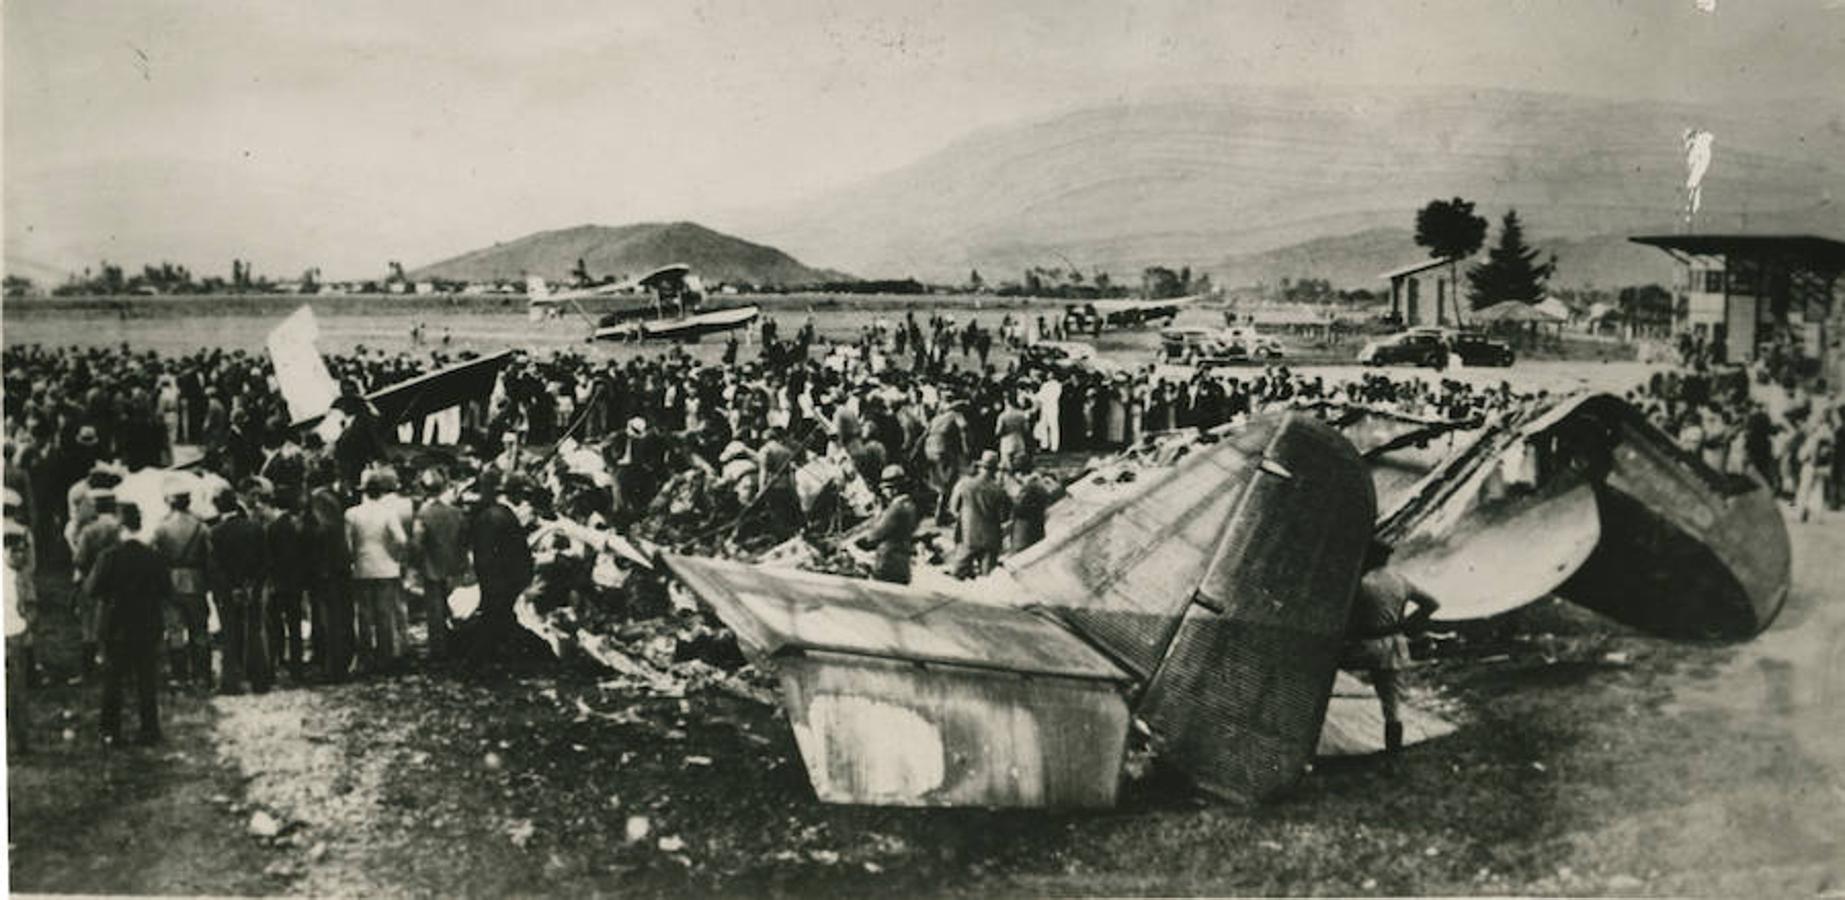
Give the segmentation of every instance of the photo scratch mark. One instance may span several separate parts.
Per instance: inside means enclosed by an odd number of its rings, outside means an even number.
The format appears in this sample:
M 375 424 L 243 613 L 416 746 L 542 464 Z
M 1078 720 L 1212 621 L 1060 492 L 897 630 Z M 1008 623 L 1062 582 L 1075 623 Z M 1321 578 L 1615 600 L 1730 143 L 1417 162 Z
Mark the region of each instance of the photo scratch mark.
M 141 74 L 144 80 L 151 81 L 151 59 L 145 51 L 130 42 L 125 44 L 135 55 L 134 65 Z

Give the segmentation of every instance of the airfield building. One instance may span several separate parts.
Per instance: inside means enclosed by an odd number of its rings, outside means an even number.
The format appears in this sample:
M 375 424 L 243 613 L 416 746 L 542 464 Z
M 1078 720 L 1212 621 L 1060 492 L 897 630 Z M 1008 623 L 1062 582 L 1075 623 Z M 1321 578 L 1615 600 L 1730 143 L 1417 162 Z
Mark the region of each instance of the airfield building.
M 1459 323 L 1457 293 L 1447 277 L 1449 259 L 1428 259 L 1380 274 L 1390 285 L 1391 308 L 1393 317 L 1405 326 L 1439 326 Z
M 1845 327 L 1839 320 L 1835 294 L 1845 269 L 1845 242 L 1809 235 L 1675 234 L 1631 237 L 1633 242 L 1662 249 L 1681 263 L 1680 278 L 1675 288 L 1677 303 L 1676 330 L 1702 337 L 1725 362 L 1752 361 L 1779 344 L 1812 362 L 1811 368 L 1835 378 L 1845 373 L 1845 355 L 1839 346 Z

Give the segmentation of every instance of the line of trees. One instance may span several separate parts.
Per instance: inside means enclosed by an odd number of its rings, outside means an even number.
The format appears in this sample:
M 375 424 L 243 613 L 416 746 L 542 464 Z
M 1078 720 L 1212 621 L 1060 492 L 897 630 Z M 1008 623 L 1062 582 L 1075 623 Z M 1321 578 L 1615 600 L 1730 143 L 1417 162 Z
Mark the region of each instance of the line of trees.
M 94 269 L 86 268 L 81 273 L 74 273 L 64 282 L 51 288 L 51 293 L 56 296 L 254 293 L 273 291 L 278 283 L 269 277 L 257 274 L 249 260 L 232 259 L 230 278 L 215 275 L 197 276 L 187 266 L 166 261 L 143 266 L 139 273 L 129 273 L 120 265 L 103 260 Z M 22 296 L 30 293 L 37 287 L 30 279 L 10 274 L 5 281 L 6 296 Z M 318 285 L 319 268 L 311 268 L 303 274 L 301 285 Z

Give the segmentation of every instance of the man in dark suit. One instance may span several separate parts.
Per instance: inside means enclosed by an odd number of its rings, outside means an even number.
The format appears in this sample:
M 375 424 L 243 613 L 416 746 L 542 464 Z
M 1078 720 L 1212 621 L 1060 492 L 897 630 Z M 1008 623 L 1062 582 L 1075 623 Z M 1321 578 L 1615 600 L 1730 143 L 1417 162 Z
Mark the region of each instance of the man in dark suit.
M 1011 497 L 994 479 L 999 457 L 992 451 L 986 451 L 967 476 L 957 484 L 951 497 L 951 507 L 960 536 L 960 557 L 957 563 L 956 575 L 963 578 L 984 575 L 991 571 L 1004 549 L 1005 539 L 1005 522 L 1011 513 Z
M 427 498 L 415 515 L 411 536 L 414 557 L 419 565 L 423 583 L 429 654 L 432 659 L 444 658 L 449 652 L 449 628 L 448 598 L 452 590 L 465 574 L 468 561 L 464 515 L 454 504 L 445 478 L 439 470 L 428 469 L 421 478 Z
M 224 489 L 215 500 L 220 516 L 211 528 L 206 577 L 218 609 L 224 638 L 221 693 L 242 694 L 247 679 L 249 688 L 261 693 L 270 689 L 273 674 L 268 653 L 265 578 L 269 570 L 266 536 L 262 525 L 246 514 L 243 502 L 234 490 Z
M 308 474 L 309 495 L 306 514 L 302 521 L 306 549 L 304 571 L 311 602 L 311 649 L 320 675 L 330 681 L 343 681 L 350 671 L 353 659 L 355 616 L 348 582 L 351 563 L 345 528 L 345 507 L 338 492 L 337 472 L 331 461 L 322 459 Z
M 481 656 L 495 652 L 514 626 L 514 602 L 532 581 L 534 564 L 523 525 L 506 501 L 518 502 L 525 487 L 525 479 L 517 474 L 507 477 L 503 492 L 498 472 L 488 468 L 477 483 L 479 504 L 469 528 L 469 542 L 480 593 L 479 609 L 472 624 L 471 645 L 472 655 Z
M 141 529 L 141 513 L 135 504 L 122 504 L 118 512 L 123 532 L 120 542 L 105 553 L 91 572 L 86 587 L 99 603 L 99 631 L 105 646 L 101 726 L 104 743 L 120 743 L 123 679 L 133 679 L 137 697 L 140 725 L 138 743 L 151 744 L 161 740 L 158 718 L 156 664 L 161 643 L 163 607 L 172 601 L 172 586 L 164 559 L 136 535 Z
M 296 680 L 304 678 L 307 670 L 303 637 L 303 625 L 306 619 L 307 563 L 303 525 L 295 509 L 298 490 L 277 490 L 272 493 L 264 491 L 252 496 L 258 508 L 257 517 L 264 527 L 272 588 L 266 625 L 268 641 L 277 667 L 285 664 Z

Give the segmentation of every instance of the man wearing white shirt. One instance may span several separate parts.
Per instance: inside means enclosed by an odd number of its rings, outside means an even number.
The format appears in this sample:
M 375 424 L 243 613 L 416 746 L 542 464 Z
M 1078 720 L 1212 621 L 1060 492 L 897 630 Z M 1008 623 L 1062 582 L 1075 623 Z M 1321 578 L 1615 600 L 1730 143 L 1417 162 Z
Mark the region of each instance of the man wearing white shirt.
M 346 512 L 347 542 L 352 554 L 351 574 L 357 623 L 357 647 L 361 666 L 376 672 L 398 655 L 392 622 L 401 571 L 400 563 L 407 541 L 399 509 L 385 500 L 386 483 L 378 470 L 367 471 L 362 481 L 363 501 Z

